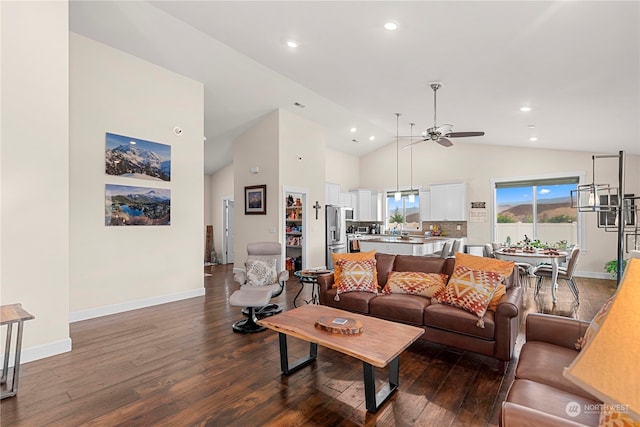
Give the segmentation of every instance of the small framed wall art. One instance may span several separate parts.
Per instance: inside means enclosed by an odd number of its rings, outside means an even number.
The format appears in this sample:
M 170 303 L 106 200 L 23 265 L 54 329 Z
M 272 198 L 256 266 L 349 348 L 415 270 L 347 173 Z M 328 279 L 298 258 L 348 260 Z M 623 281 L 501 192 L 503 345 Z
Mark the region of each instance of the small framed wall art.
M 245 186 L 245 215 L 257 214 L 258 215 L 266 215 L 267 211 L 266 204 L 267 196 L 266 191 L 266 185 L 257 185 L 253 186 Z

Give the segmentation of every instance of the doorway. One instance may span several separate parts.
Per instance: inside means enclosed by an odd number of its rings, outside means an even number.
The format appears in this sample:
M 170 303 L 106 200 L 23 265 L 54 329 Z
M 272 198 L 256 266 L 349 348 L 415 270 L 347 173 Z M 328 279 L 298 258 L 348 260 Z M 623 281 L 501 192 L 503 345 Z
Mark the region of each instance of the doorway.
M 229 199 L 223 199 L 223 223 L 222 228 L 223 232 L 222 253 L 222 264 L 229 264 L 234 262 L 234 244 L 233 240 L 234 232 L 234 225 L 233 221 L 234 215 L 234 201 Z

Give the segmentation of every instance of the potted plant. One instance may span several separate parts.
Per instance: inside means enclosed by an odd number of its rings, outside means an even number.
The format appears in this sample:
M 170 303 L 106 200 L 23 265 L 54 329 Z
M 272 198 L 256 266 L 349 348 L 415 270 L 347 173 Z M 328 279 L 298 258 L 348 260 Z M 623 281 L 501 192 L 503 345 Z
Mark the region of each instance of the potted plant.
M 617 259 L 615 259 L 608 261 L 605 265 L 605 271 L 606 271 L 611 274 L 612 278 L 617 279 L 617 273 L 618 275 L 617 266 Z M 623 260 L 622 263 L 622 268 L 621 275 L 624 271 L 625 266 L 626 267 L 627 260 Z

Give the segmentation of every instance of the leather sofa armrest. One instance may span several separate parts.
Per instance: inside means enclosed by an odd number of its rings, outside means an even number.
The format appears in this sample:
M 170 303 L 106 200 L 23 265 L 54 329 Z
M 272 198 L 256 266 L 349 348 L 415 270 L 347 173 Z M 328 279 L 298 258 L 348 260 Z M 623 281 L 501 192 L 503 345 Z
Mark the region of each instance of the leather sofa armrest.
M 496 313 L 496 317 L 500 317 L 513 318 L 519 315 L 519 308 L 522 304 L 523 292 L 523 288 L 518 286 L 513 286 L 508 288 L 504 296 L 500 300 L 497 306 Z
M 526 320 L 526 341 L 540 341 L 576 350 L 575 349 L 576 340 L 583 336 L 590 322 L 571 318 L 547 314 L 535 313 L 528 313 Z
M 500 427 L 557 427 L 576 427 L 580 426 L 584 427 L 584 425 L 576 422 L 530 408 L 514 403 L 504 401 L 502 405 L 500 420 Z
M 319 275 L 317 279 L 319 290 L 319 301 L 321 305 L 326 305 L 325 300 L 325 293 L 330 289 L 331 289 L 334 283 L 334 274 L 327 274 Z

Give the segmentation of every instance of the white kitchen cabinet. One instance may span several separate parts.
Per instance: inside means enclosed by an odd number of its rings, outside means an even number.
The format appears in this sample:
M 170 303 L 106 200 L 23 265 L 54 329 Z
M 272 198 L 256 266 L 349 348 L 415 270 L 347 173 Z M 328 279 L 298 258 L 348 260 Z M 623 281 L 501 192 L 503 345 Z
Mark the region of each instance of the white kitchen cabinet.
M 339 205 L 342 206 L 347 207 L 354 208 L 352 200 L 352 194 L 348 192 L 344 193 L 345 192 L 341 192 L 339 196 L 340 200 Z
M 430 208 L 430 191 L 419 191 L 420 207 L 420 221 L 430 221 L 431 217 Z
M 382 253 L 405 255 L 412 255 L 423 256 L 433 252 L 433 245 L 430 243 L 414 243 L 392 242 L 386 242 L 373 239 L 371 240 L 364 240 L 360 241 L 360 247 L 362 252 L 365 252 L 375 250 Z
M 377 209 L 378 203 L 377 194 L 372 192 L 372 190 L 362 189 L 357 189 L 350 192 L 353 198 L 354 218 L 359 221 L 377 221 L 378 215 Z
M 341 185 L 329 182 L 325 182 L 325 201 L 327 205 L 341 205 L 340 196 L 340 186 Z
M 466 183 L 454 183 L 452 184 L 435 184 L 430 186 L 430 221 L 466 221 Z

